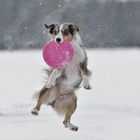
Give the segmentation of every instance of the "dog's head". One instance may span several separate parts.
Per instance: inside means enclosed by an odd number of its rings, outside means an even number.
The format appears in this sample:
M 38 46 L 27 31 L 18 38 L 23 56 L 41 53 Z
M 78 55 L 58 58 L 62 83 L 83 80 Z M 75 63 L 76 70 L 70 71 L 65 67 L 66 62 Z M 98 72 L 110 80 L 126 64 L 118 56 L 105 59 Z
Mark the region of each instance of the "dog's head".
M 46 25 L 45 23 L 45 27 L 49 30 L 49 32 L 54 40 L 56 42 L 61 43 L 65 40 L 71 41 L 76 33 L 79 32 L 79 27 L 75 24 L 68 23 L 64 23 L 62 24 L 56 24 Z

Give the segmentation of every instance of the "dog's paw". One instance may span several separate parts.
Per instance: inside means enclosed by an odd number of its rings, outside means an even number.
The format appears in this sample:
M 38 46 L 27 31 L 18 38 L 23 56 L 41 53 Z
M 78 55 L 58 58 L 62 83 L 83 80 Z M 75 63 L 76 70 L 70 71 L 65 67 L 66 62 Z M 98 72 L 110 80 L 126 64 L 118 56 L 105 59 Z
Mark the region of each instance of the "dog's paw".
M 38 110 L 34 108 L 31 112 L 31 114 L 36 115 L 36 117 L 39 113 L 39 111 Z
M 84 85 L 84 88 L 88 90 L 92 89 L 92 87 L 89 83 L 89 85 Z
M 88 90 L 90 90 L 92 87 L 89 82 L 88 78 L 85 76 L 83 79 L 83 87 Z
M 76 126 L 72 126 L 74 127 L 70 128 L 70 130 L 74 131 L 78 131 L 78 127 Z
M 78 131 L 78 127 L 74 125 L 69 122 L 67 123 L 63 122 L 63 123 L 66 129 L 67 128 L 68 128 L 73 131 Z

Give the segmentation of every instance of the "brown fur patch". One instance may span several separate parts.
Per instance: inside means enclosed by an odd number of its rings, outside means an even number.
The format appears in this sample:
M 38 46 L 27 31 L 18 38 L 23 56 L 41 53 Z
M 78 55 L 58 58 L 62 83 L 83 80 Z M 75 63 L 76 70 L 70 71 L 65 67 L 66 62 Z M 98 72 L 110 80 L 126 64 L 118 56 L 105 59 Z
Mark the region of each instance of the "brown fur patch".
M 40 96 L 38 101 L 35 107 L 35 109 L 40 110 L 41 105 L 44 103 L 45 103 L 46 100 L 49 96 L 51 92 L 52 88 L 47 89 L 41 96 Z
M 63 94 L 65 95 L 60 95 L 56 100 L 53 106 L 53 107 L 56 111 L 57 113 L 61 115 L 66 115 L 67 113 L 69 117 L 73 114 L 76 108 L 77 99 L 76 95 L 72 92 L 73 93 Z
M 70 33 L 69 34 L 65 36 L 63 35 L 64 40 L 67 41 L 71 41 L 73 37 Z

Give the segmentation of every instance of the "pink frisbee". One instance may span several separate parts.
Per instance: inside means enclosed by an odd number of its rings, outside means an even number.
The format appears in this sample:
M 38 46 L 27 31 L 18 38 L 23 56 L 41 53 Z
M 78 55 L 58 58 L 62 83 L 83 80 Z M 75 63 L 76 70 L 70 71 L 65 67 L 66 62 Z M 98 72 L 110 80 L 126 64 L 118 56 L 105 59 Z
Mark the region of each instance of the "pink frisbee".
M 72 60 L 74 52 L 73 48 L 70 42 L 69 41 L 65 41 L 61 43 L 56 43 L 55 41 L 51 41 L 47 43 L 46 43 L 43 50 L 43 56 L 44 60 L 50 67 L 55 68 L 63 68 Z

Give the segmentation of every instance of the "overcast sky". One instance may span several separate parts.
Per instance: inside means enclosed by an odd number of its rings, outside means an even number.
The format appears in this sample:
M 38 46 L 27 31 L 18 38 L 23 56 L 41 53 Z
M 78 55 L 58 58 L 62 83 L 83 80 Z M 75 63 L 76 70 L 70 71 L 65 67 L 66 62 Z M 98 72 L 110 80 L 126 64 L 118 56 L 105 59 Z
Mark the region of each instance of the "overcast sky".
M 19 0 L 4 0 L 0 2 L 0 17 L 3 17 L 0 20 L 0 48 L 12 48 L 10 49 L 17 48 L 33 48 L 42 47 L 44 43 L 49 37 L 46 30 L 45 31 L 44 23 L 49 24 L 59 22 L 72 22 L 77 24 L 80 28 L 80 33 L 87 47 L 106 46 L 140 46 L 140 42 L 139 38 L 140 34 L 140 0 L 138 2 L 134 2 L 134 0 Z
M 101 1 L 120 1 L 124 2 L 131 1 L 140 1 L 140 0 L 98 0 Z

